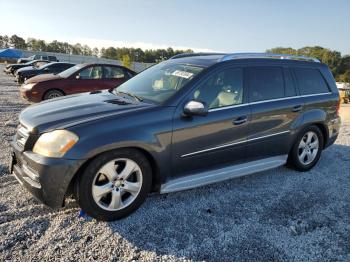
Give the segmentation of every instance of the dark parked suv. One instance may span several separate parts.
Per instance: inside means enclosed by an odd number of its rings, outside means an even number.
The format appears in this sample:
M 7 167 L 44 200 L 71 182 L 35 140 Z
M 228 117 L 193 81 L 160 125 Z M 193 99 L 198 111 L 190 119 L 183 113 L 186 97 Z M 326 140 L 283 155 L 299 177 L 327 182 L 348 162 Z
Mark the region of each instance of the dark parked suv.
M 114 89 L 58 98 L 28 107 L 20 115 L 20 124 L 12 144 L 13 150 L 11 169 L 20 183 L 45 204 L 52 207 L 61 207 L 64 203 L 65 196 L 72 193 L 79 204 L 90 216 L 103 220 L 113 220 L 126 216 L 140 206 L 150 191 L 167 193 L 196 187 L 277 167 L 286 164 L 300 171 L 307 171 L 317 163 L 323 149 L 334 143 L 338 135 L 340 124 L 339 111 L 339 96 L 333 76 L 327 66 L 312 58 L 265 54 L 178 55 L 148 69 Z

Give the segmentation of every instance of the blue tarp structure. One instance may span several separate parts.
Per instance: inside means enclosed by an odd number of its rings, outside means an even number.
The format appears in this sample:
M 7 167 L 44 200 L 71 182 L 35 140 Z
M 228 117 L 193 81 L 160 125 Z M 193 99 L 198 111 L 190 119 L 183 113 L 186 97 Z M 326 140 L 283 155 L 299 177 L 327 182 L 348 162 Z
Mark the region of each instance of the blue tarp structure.
M 22 57 L 22 51 L 16 49 L 12 49 L 8 48 L 9 49 L 0 49 L 0 58 L 11 58 L 16 59 Z

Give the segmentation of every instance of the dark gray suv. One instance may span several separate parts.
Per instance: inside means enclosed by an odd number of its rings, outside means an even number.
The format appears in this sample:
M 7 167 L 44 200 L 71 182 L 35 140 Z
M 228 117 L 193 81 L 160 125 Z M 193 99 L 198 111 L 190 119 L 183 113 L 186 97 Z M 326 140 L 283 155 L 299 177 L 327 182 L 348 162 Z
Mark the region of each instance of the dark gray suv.
M 64 205 L 65 196 L 72 194 L 83 210 L 92 217 L 103 220 L 114 220 L 126 216 L 139 207 L 149 192 L 167 193 L 196 187 L 277 167 L 286 164 L 300 171 L 307 171 L 317 163 L 323 149 L 334 143 L 340 129 L 339 106 L 339 96 L 333 76 L 327 66 L 312 58 L 269 54 L 186 54 L 179 55 L 148 69 L 114 89 L 64 97 L 30 106 L 20 114 L 20 124 L 12 143 L 13 151 L 11 169 L 20 183 L 45 204 L 55 208 Z

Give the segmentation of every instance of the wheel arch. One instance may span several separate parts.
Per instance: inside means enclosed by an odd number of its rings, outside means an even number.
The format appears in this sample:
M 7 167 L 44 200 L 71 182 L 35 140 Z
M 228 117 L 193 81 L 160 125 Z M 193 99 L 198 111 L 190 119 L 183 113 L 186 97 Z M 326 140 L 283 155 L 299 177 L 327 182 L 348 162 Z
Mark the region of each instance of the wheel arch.
M 324 110 L 318 109 L 315 109 L 307 111 L 301 116 L 300 121 L 298 127 L 297 126 L 298 131 L 297 133 L 301 132 L 305 127 L 313 125 L 318 127 L 320 130 L 323 136 L 323 149 L 325 148 L 328 142 L 329 138 L 329 131 L 326 124 L 327 120 L 327 114 Z
M 65 196 L 72 194 L 74 191 L 74 185 L 76 181 L 79 177 L 84 171 L 88 164 L 100 155 L 104 153 L 107 153 L 114 150 L 123 149 L 132 149 L 136 150 L 140 152 L 146 157 L 150 164 L 152 169 L 152 192 L 159 192 L 161 183 L 160 174 L 160 170 L 157 162 L 154 156 L 147 150 L 141 147 L 131 146 L 123 146 L 125 147 L 120 147 L 100 152 L 93 156 L 89 158 L 81 165 L 77 171 L 73 176 L 70 181 L 66 190 L 66 192 Z
M 42 100 L 44 100 L 46 94 L 51 91 L 55 90 L 60 92 L 63 93 L 64 97 L 66 94 L 62 89 L 58 88 L 51 88 L 47 90 L 44 92 L 43 91 Z

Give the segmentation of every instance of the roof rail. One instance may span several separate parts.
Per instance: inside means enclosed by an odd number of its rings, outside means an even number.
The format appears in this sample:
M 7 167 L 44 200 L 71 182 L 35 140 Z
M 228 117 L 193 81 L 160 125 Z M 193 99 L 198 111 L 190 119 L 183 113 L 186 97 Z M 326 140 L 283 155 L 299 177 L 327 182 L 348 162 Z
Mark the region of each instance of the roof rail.
M 204 56 L 215 55 L 227 55 L 224 53 L 214 53 L 204 52 L 201 52 L 197 53 L 183 53 L 172 56 L 170 59 L 174 59 L 186 57 Z
M 305 61 L 321 63 L 319 62 L 321 61 L 315 58 L 305 56 L 301 56 L 285 54 L 262 53 L 261 53 L 235 53 L 231 54 L 228 54 L 222 57 L 220 61 L 225 61 L 235 59 L 257 58 L 263 58 L 282 59 L 294 60 Z

